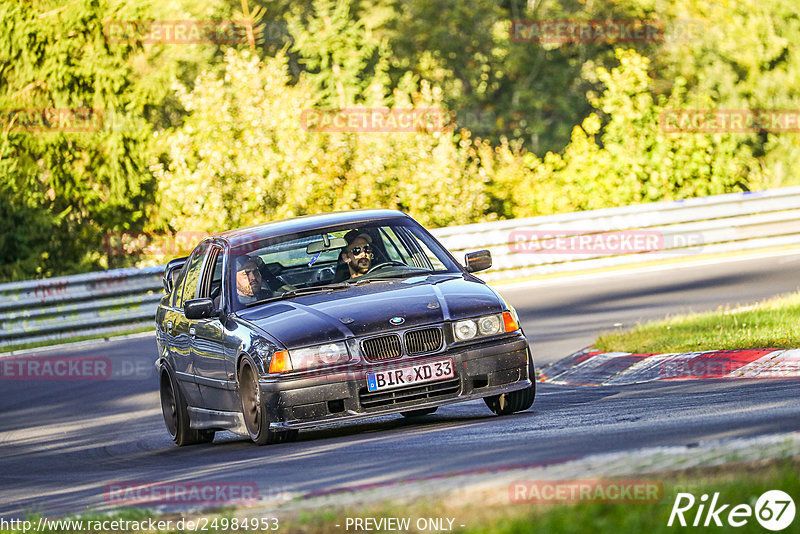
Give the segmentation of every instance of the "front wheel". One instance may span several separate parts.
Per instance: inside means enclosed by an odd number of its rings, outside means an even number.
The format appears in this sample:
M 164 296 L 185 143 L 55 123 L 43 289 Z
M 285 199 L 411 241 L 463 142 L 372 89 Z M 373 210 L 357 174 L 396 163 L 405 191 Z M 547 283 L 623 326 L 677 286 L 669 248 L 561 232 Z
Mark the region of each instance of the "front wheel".
M 298 430 L 280 431 L 272 431 L 269 427 L 269 419 L 261 397 L 261 393 L 258 381 L 258 375 L 250 361 L 245 359 L 241 363 L 239 375 L 239 386 L 243 415 L 246 427 L 251 440 L 258 445 L 263 445 L 296 440 Z
M 535 378 L 534 365 L 529 352 L 528 361 L 529 377 L 532 385 L 524 389 L 502 394 L 485 397 L 484 400 L 489 409 L 497 415 L 507 415 L 526 410 L 530 408 L 534 402 L 536 385 Z

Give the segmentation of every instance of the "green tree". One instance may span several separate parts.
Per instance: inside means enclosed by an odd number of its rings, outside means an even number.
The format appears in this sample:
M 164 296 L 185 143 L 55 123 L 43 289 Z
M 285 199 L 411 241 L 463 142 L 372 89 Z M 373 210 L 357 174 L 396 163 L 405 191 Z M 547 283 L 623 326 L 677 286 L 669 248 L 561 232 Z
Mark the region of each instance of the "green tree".
M 364 102 L 373 105 L 383 105 L 384 95 L 368 90 L 371 84 L 379 84 L 382 91 L 388 80 L 386 75 L 388 50 L 386 41 L 375 35 L 374 27 L 386 21 L 371 19 L 369 25 L 361 18 L 352 18 L 348 0 L 314 0 L 311 11 L 296 10 L 288 19 L 288 28 L 294 40 L 292 51 L 299 55 L 299 61 L 303 66 L 306 79 L 318 96 L 320 106 L 342 108 Z
M 262 61 L 248 52 L 231 51 L 227 53 L 224 74 L 204 73 L 196 81 L 192 90 L 180 89 L 180 98 L 189 114 L 184 124 L 162 141 L 167 151 L 166 163 L 154 163 L 154 171 L 160 183 L 159 203 L 166 221 L 172 229 L 187 231 L 213 231 L 280 218 L 334 210 L 380 207 L 399 208 L 431 226 L 471 222 L 483 216 L 487 206 L 484 178 L 464 174 L 471 160 L 472 142 L 457 143 L 452 129 L 437 128 L 412 132 L 376 133 L 321 132 L 310 126 L 305 119 L 321 97 L 304 77 L 291 86 L 286 57 L 282 55 Z M 421 92 L 395 90 L 393 97 L 399 109 L 439 109 L 442 94 L 423 83 Z M 385 89 L 371 84 L 378 95 Z
M 688 0 L 672 0 L 663 8 L 665 16 L 694 23 L 678 38 L 664 43 L 652 60 L 660 87 L 671 87 L 677 82 L 683 84 L 686 95 L 683 104 L 684 108 L 711 110 L 788 110 L 796 116 L 800 105 L 800 52 L 795 44 L 800 33 L 800 15 L 794 0 L 766 0 L 755 3 L 741 0 L 695 2 Z M 771 186 L 800 184 L 800 142 L 796 133 L 781 131 L 765 131 L 757 133 L 738 133 L 734 138 L 743 148 L 758 157 L 771 177 Z
M 226 20 L 245 16 L 223 1 L 200 5 L 184 0 L 158 5 L 124 0 L 24 1 L 14 0 L 0 4 L 4 32 L 0 33 L 0 110 L 2 114 L 0 156 L 0 223 L 6 229 L 0 239 L 0 280 L 48 276 L 130 264 L 135 258 L 104 251 L 105 237 L 129 231 L 162 229 L 149 223 L 158 220 L 155 199 L 156 182 L 148 166 L 160 140 L 152 134 L 180 124 L 185 112 L 170 87 L 174 81 L 192 81 L 201 67 L 212 70 L 221 60 L 224 43 L 181 44 L 172 42 L 148 43 L 132 32 L 114 34 L 114 23 L 155 20 Z
M 57 2 L 5 2 L 0 9 L 5 30 L 0 36 L 0 107 L 3 111 L 2 175 L 0 179 L 7 233 L 0 246 L 0 277 L 7 278 L 77 271 L 99 266 L 102 254 L 98 252 L 103 232 L 132 225 L 145 218 L 142 204 L 155 187 L 141 152 L 150 132 L 143 117 L 144 100 L 137 99 L 129 63 L 134 47 L 108 47 L 103 24 L 105 17 L 119 13 L 97 0 L 80 0 L 61 7 Z M 103 117 L 122 113 L 130 118 L 126 128 L 115 129 L 103 123 Z
M 650 60 L 631 50 L 617 49 L 618 66 L 611 70 L 586 63 L 585 76 L 596 79 L 606 88 L 600 95 L 589 93 L 589 100 L 596 111 L 573 129 L 571 141 L 562 154 L 549 153 L 541 160 L 532 154 L 524 155 L 531 174 L 529 179 L 517 184 L 515 192 L 519 202 L 513 209 L 514 216 L 522 216 L 609 207 L 664 200 L 672 200 L 762 188 L 767 180 L 756 157 L 737 141 L 735 134 L 673 134 L 663 129 L 660 120 L 664 110 L 683 108 L 686 90 L 678 84 L 669 98 L 661 97 L 656 104 L 651 91 L 653 81 L 648 72 Z M 599 113 L 609 118 L 603 126 Z

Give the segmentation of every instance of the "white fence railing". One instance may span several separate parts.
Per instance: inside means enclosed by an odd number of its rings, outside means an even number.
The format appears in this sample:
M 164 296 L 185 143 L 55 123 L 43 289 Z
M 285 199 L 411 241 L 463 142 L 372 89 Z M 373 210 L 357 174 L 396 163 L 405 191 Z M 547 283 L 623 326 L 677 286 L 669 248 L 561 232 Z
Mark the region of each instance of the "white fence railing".
M 493 267 L 479 275 L 490 281 L 635 263 L 692 255 L 784 246 L 800 246 L 800 186 L 752 193 L 730 194 L 671 202 L 666 202 L 436 229 L 431 232 L 458 258 L 468 251 L 486 249 L 492 251 Z M 151 325 L 162 289 L 160 278 L 163 266 L 139 269 L 132 268 L 0 285 L 0 346 L 9 347 L 25 343 L 113 332 Z
M 115 332 L 153 325 L 154 313 L 163 291 L 161 279 L 163 267 L 150 267 L 141 269 L 131 268 L 0 285 L 0 346 L 10 346 L 47 340 Z
M 457 257 L 469 250 L 487 247 L 492 253 L 494 267 L 480 276 L 490 281 L 588 269 L 701 254 L 800 244 L 800 186 L 752 193 L 731 194 L 684 200 L 469 225 L 433 230 L 434 235 Z

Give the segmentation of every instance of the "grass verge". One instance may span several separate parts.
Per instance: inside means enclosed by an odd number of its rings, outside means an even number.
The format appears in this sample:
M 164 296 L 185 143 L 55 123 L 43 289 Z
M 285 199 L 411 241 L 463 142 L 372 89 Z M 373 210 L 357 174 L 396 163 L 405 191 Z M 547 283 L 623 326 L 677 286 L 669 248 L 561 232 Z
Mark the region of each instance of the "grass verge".
M 468 534 L 509 534 L 524 533 L 583 534 L 587 533 L 608 534 L 643 532 L 650 534 L 685 532 L 726 532 L 732 530 L 725 522 L 728 512 L 734 505 L 745 504 L 753 507 L 758 497 L 768 490 L 778 489 L 787 493 L 797 501 L 800 494 L 800 459 L 778 460 L 693 469 L 688 471 L 626 477 L 659 484 L 664 488 L 660 502 L 632 504 L 605 502 L 579 502 L 572 504 L 531 504 L 509 503 L 509 493 L 476 495 L 467 502 L 432 501 L 426 500 L 400 507 L 396 506 L 322 511 L 306 515 L 297 522 L 286 522 L 288 532 L 323 534 L 343 533 L 346 518 L 410 518 L 412 527 L 419 518 L 450 518 L 454 520 L 453 531 Z M 711 496 L 719 491 L 719 504 L 730 504 L 721 517 L 723 527 L 712 526 L 705 528 L 691 526 L 703 494 Z M 696 498 L 696 505 L 683 515 L 687 520 L 687 528 L 666 526 L 676 497 L 679 492 L 692 493 Z M 740 533 L 762 533 L 766 531 L 755 518 L 751 516 L 746 525 L 733 530 Z M 786 532 L 795 532 L 800 518 L 796 518 Z M 430 530 L 411 528 L 407 532 L 426 532 Z M 705 512 L 699 524 L 705 520 Z
M 564 534 L 645 532 L 652 534 L 683 532 L 716 532 L 761 533 L 766 532 L 755 516 L 745 517 L 746 523 L 734 529 L 727 522 L 732 507 L 742 504 L 749 506 L 754 514 L 757 499 L 768 490 L 782 490 L 797 502 L 800 495 L 800 456 L 792 459 L 773 460 L 699 468 L 676 472 L 638 475 L 637 480 L 662 486 L 658 502 L 632 503 L 587 501 L 570 504 L 545 504 L 511 503 L 508 491 L 500 489 L 477 491 L 457 499 L 431 498 L 399 504 L 384 504 L 275 513 L 278 532 L 327 534 L 372 531 L 411 532 L 457 532 L 471 534 L 493 533 L 506 534 L 534 532 Z M 684 513 L 688 527 L 667 526 L 678 493 L 691 493 L 695 498 L 695 505 Z M 348 518 L 408 520 L 409 529 L 391 529 L 346 527 Z M 103 521 L 112 518 L 142 521 L 153 517 L 153 513 L 127 510 L 108 516 L 82 516 L 83 521 Z M 719 493 L 717 506 L 730 505 L 718 516 L 723 526 L 715 526 L 713 519 L 709 519 L 710 527 L 702 528 L 714 493 Z M 692 526 L 703 495 L 709 495 L 697 528 Z M 246 517 L 246 511 L 232 512 L 228 509 L 220 518 Z M 784 532 L 798 532 L 799 514 Z M 51 529 L 39 531 L 55 533 L 87 531 L 72 529 Z M 437 520 L 448 528 L 431 529 L 429 519 Z M 21 530 L 0 528 L 0 534 L 20 534 Z M 229 529 L 206 531 L 251 532 L 255 529 Z M 177 523 L 180 516 L 160 516 Z M 191 532 L 172 528 L 161 532 Z M 35 524 L 38 518 L 27 518 Z M 213 518 L 207 514 L 198 517 Z M 139 532 L 155 532 L 144 529 Z
M 594 346 L 599 350 L 639 353 L 667 353 L 722 349 L 793 348 L 800 347 L 800 330 L 796 328 L 800 321 L 800 291 L 766 300 L 753 305 L 724 308 L 711 312 L 671 316 L 664 320 L 641 324 L 627 332 L 607 332 L 599 336 Z

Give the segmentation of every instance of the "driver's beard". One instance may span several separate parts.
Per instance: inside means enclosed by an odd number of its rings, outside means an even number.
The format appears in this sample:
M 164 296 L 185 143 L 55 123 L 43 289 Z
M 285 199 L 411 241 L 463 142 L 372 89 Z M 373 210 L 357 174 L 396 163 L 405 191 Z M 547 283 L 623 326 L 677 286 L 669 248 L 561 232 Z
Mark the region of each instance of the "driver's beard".
M 362 275 L 366 273 L 369 269 L 371 265 L 371 260 L 367 258 L 360 258 L 353 261 L 353 267 L 354 272 L 358 275 Z
M 250 283 L 249 279 L 242 279 L 237 276 L 237 289 L 240 295 L 248 297 L 253 297 L 254 295 L 252 287 Z

